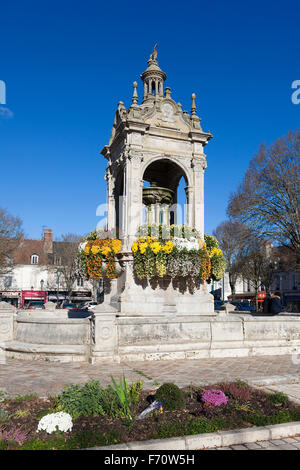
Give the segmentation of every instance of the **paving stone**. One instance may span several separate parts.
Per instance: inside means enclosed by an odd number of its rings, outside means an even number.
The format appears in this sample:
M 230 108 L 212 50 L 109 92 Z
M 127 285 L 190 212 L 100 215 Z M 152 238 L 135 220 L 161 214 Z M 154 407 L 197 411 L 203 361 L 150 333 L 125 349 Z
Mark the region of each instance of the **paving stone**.
M 248 450 L 246 446 L 247 445 L 234 445 L 230 447 L 232 448 L 230 449 L 235 450 Z
M 283 450 L 298 450 L 297 447 L 290 444 L 281 443 L 283 444 L 279 446 L 278 445 L 278 449 Z
M 271 443 L 277 446 L 281 445 L 283 442 L 283 440 L 279 439 L 274 439 L 269 441 L 271 442 Z
M 290 438 L 284 438 L 283 441 L 289 444 L 293 444 L 298 442 L 297 440 L 292 437 L 288 437 Z
M 258 444 L 260 443 L 247 443 L 244 445 L 248 448 L 246 449 L 253 450 L 258 450 L 263 448 Z
M 263 442 L 259 442 L 260 446 L 265 449 L 275 449 L 279 446 L 277 446 L 273 444 L 269 441 L 261 441 Z

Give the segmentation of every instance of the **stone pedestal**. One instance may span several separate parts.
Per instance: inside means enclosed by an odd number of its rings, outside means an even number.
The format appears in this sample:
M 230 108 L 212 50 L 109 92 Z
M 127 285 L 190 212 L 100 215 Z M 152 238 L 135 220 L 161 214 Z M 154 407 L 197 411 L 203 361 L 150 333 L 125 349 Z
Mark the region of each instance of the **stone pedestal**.
M 0 302 L 0 364 L 4 364 L 6 361 L 6 356 L 5 343 L 13 339 L 14 333 L 14 318 L 16 310 L 9 304 L 5 302 Z
M 9 341 L 13 339 L 14 329 L 14 314 L 16 313 L 16 309 L 9 304 L 5 302 L 0 302 L 0 343 L 2 342 Z
M 179 278 L 173 279 L 166 277 L 161 279 L 157 277 L 153 279 L 140 281 L 136 276 L 134 270 L 134 262 L 132 253 L 124 253 L 120 259 L 120 263 L 124 268 L 118 279 L 112 281 L 108 281 L 106 288 L 105 303 L 114 307 L 120 316 L 169 315 L 215 315 L 213 297 L 208 291 L 207 284 L 198 280 L 196 281 L 186 278 Z

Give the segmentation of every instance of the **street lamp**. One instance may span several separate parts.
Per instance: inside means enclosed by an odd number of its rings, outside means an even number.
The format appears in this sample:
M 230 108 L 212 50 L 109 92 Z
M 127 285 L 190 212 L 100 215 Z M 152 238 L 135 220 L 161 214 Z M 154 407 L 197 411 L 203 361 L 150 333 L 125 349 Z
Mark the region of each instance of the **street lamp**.
M 58 267 L 56 272 L 57 276 L 57 305 L 59 302 L 59 282 L 61 273 L 61 269 L 59 268 Z

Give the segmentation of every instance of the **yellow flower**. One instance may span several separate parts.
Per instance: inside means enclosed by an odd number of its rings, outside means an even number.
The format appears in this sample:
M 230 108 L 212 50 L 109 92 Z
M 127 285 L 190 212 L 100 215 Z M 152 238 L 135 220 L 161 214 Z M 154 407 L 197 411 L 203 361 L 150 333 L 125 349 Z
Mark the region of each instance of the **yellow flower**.
M 161 249 L 164 251 L 164 252 L 168 254 L 172 252 L 174 247 L 174 245 L 171 241 L 167 241 L 164 246 L 163 245 Z
M 87 254 L 89 254 L 90 249 L 89 245 L 86 245 L 84 249 L 84 253 Z
M 103 247 L 102 249 L 101 247 L 101 253 L 105 256 L 106 256 L 111 252 L 111 248 L 107 247 Z
M 161 249 L 161 245 L 158 241 L 150 243 L 150 247 L 153 252 L 153 253 L 157 254 Z
M 146 242 L 140 243 L 140 247 L 139 245 L 140 251 L 143 255 L 144 254 L 148 246 L 148 243 Z
M 96 245 L 92 246 L 91 250 L 93 254 L 96 254 L 100 252 L 100 247 Z
M 212 257 L 216 255 L 217 256 L 221 256 L 223 255 L 222 250 L 217 248 L 213 248 L 210 252 L 210 257 Z
M 132 249 L 133 253 L 136 253 L 138 249 L 139 246 L 137 241 L 135 241 L 132 245 Z
M 111 243 L 113 249 L 116 254 L 120 252 L 121 250 L 122 244 L 121 240 L 113 239 Z

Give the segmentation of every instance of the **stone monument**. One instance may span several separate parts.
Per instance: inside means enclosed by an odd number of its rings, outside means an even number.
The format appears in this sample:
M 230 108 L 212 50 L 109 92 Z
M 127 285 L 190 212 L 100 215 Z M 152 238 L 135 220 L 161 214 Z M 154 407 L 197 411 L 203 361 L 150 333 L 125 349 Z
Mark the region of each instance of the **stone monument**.
M 161 223 L 167 225 L 176 224 L 180 208 L 177 204 L 177 193 L 179 182 L 184 177 L 186 198 L 186 217 L 185 224 L 196 229 L 204 240 L 204 172 L 207 165 L 204 147 L 212 137 L 211 133 L 203 131 L 200 118 L 197 114 L 194 93 L 190 114 L 171 98 L 171 89 L 163 86 L 167 76 L 158 66 L 156 45 L 148 61 L 148 66 L 141 76 L 144 92 L 142 103 L 138 104 L 137 82 L 133 82 L 132 105 L 127 110 L 121 101 L 116 112 L 109 143 L 101 152 L 108 162 L 106 170 L 108 212 L 107 217 L 107 229 L 112 230 L 118 227 L 123 244 L 123 251 L 119 262 L 124 271 L 117 281 L 110 282 L 106 292 L 106 302 L 115 307 L 120 315 L 129 315 L 186 314 L 214 315 L 213 298 L 208 292 L 206 283 L 199 283 L 195 289 L 191 290 L 184 278 L 175 282 L 167 279 L 141 283 L 136 279 L 133 268 L 132 243 L 136 240 L 138 228 L 145 223 Z M 149 184 L 144 188 L 144 182 Z

